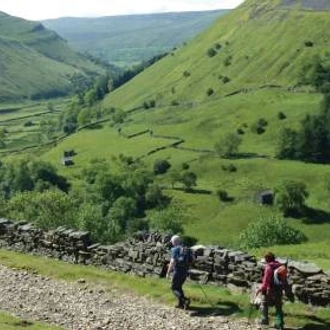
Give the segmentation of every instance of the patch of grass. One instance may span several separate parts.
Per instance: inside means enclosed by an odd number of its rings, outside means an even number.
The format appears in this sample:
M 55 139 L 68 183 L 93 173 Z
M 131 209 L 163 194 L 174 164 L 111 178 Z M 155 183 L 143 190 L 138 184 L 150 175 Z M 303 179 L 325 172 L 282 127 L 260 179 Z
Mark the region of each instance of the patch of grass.
M 0 311 L 0 329 L 3 330 L 65 330 L 63 329 L 65 328 L 48 325 L 44 323 L 25 320 L 17 318 L 7 313 L 3 312 Z

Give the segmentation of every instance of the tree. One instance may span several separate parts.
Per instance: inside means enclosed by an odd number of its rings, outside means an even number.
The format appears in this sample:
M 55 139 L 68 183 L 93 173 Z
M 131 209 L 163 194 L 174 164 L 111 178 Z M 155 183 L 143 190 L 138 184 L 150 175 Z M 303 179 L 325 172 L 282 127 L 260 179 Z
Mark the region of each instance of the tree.
M 85 108 L 80 111 L 77 117 L 77 122 L 79 126 L 84 126 L 90 123 L 91 123 L 91 112 L 89 108 Z
M 37 226 L 45 230 L 54 229 L 60 226 L 65 226 L 68 228 L 77 228 L 76 217 L 76 213 L 77 209 L 74 202 L 69 195 L 56 189 L 52 189 L 41 193 L 32 191 L 28 192 L 18 193 L 8 201 L 8 210 L 10 218 L 20 220 L 25 220 L 33 222 Z
M 292 215 L 298 215 L 302 213 L 305 205 L 305 200 L 308 196 L 308 192 L 305 184 L 302 182 L 291 180 L 285 180 L 278 185 L 275 189 L 275 205 L 277 205 L 279 209 L 283 212 L 285 216 Z
M 276 156 L 280 159 L 296 159 L 297 155 L 297 144 L 298 136 L 297 132 L 290 128 L 283 128 L 280 132 L 279 137 L 277 143 L 277 147 Z
M 289 226 L 286 220 L 275 216 L 271 216 L 268 218 L 262 218 L 256 221 L 249 224 L 248 226 L 239 236 L 237 244 L 241 249 L 247 249 L 264 247 L 268 247 L 276 245 L 291 244 L 298 244 L 302 242 L 307 240 L 306 236 L 300 231 Z
M 229 158 L 234 156 L 238 151 L 240 145 L 242 141 L 242 139 L 238 134 L 234 133 L 229 133 L 220 139 L 220 141 L 215 144 L 215 151 L 220 157 Z
M 120 124 L 124 123 L 125 119 L 127 116 L 126 112 L 125 112 L 121 109 L 116 109 L 112 115 L 112 119 L 115 124 Z
M 172 190 L 177 182 L 182 182 L 182 174 L 177 170 L 172 170 L 168 172 L 168 178 L 170 182 L 172 188 Z
M 93 88 L 86 92 L 86 93 L 84 97 L 84 103 L 88 106 L 92 106 L 98 99 L 97 90 L 94 88 Z
M 207 55 L 210 57 L 212 57 L 216 55 L 217 53 L 217 51 L 213 48 L 209 48 L 207 52 Z
M 55 111 L 54 104 L 52 102 L 48 102 L 47 105 L 47 110 L 50 112 L 54 112 Z
M 171 166 L 171 165 L 167 160 L 159 159 L 157 160 L 155 160 L 153 167 L 153 173 L 157 175 L 166 173 L 167 171 Z
M 123 189 L 120 182 L 119 183 L 119 178 L 111 174 L 107 173 L 99 173 L 101 174 L 97 176 L 95 184 L 96 190 L 96 191 L 101 199 L 108 202 L 110 205 L 118 198 L 123 195 Z
M 88 231 L 91 235 L 92 239 L 96 242 L 99 242 L 105 244 L 109 243 L 114 242 L 114 237 L 116 236 L 117 230 L 113 230 L 112 223 L 107 218 L 103 216 L 102 209 L 99 205 L 84 203 L 79 208 L 77 215 L 77 219 L 78 225 L 81 230 Z
M 185 187 L 188 191 L 192 189 L 192 187 L 196 186 L 197 184 L 197 176 L 194 172 L 188 171 L 190 172 L 183 172 L 181 180 Z
M 182 210 L 179 206 L 174 204 L 165 209 L 159 210 L 153 210 L 149 211 L 147 215 L 147 219 L 149 223 L 151 229 L 159 231 L 165 233 L 169 233 L 174 234 L 183 233 L 184 231 L 183 227 L 184 217 Z
M 135 217 L 137 213 L 137 207 L 136 202 L 133 198 L 122 196 L 121 196 L 114 202 L 108 213 L 111 219 L 115 221 L 119 226 L 122 233 L 124 233 L 125 232 L 128 221 Z
M 171 199 L 163 194 L 163 192 L 160 186 L 156 184 L 150 184 L 147 190 L 145 195 L 146 205 L 149 208 L 160 208 L 164 207 L 168 204 Z
M 38 160 L 33 161 L 29 162 L 29 168 L 30 174 L 32 179 L 35 184 L 41 181 L 49 184 L 48 187 L 56 187 L 64 192 L 68 192 L 70 188 L 70 184 L 65 177 L 58 174 L 56 168 L 51 165 L 52 164 Z M 44 190 L 40 190 L 40 192 Z

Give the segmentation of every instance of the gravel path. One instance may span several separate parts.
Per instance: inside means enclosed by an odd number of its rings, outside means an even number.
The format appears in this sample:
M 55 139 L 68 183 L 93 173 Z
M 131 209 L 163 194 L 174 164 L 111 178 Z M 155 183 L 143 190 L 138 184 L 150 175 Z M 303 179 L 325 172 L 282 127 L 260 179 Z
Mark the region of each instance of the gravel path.
M 256 327 L 249 326 L 246 320 L 230 320 L 223 316 L 193 316 L 193 312 L 178 310 L 155 302 L 147 298 L 114 290 L 106 293 L 101 287 L 92 287 L 81 280 L 76 283 L 70 283 L 62 281 L 55 281 L 45 277 L 29 273 L 25 271 L 9 269 L 0 265 L 0 309 L 24 319 L 42 321 L 47 323 L 61 326 L 65 329 L 76 330 L 126 330 L 130 329 L 135 330 L 143 329 L 158 330 L 174 330 L 178 329 L 201 330 L 221 329 L 226 330 L 232 329 L 239 330 L 253 329 Z

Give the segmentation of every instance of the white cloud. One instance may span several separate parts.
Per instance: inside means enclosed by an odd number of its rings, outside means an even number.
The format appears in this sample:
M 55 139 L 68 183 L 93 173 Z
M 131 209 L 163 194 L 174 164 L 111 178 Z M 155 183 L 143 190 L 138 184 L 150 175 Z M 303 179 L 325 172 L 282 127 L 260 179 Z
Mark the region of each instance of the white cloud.
M 106 16 L 132 14 L 177 11 L 193 11 L 232 8 L 237 6 L 245 0 L 137 0 L 60 0 L 0 0 L 0 10 L 12 15 L 34 20 L 67 16 Z

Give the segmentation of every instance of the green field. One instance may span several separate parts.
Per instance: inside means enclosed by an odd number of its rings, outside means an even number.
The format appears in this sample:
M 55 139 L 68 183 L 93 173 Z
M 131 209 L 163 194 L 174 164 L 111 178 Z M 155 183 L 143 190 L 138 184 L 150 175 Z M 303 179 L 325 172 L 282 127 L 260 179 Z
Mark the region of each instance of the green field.
M 189 164 L 191 170 L 197 174 L 197 186 L 194 193 L 183 192 L 179 183 L 172 189 L 166 174 L 156 179 L 165 189 L 166 194 L 182 202 L 186 206 L 185 233 L 197 237 L 201 243 L 233 246 L 240 232 L 251 222 L 257 219 L 275 214 L 280 215 L 275 207 L 259 206 L 255 201 L 256 193 L 261 190 L 272 189 L 283 179 L 293 179 L 305 181 L 310 195 L 306 202 L 309 207 L 328 213 L 330 208 L 324 184 L 329 180 L 328 165 L 307 164 L 295 161 L 285 161 L 274 158 L 275 146 L 273 142 L 276 138 L 280 128 L 285 125 L 289 127 L 295 126 L 312 108 L 315 113 L 320 105 L 321 94 L 296 94 L 269 89 L 250 94 L 241 94 L 217 100 L 213 103 L 203 103 L 191 108 L 166 107 L 137 111 L 131 114 L 121 126 L 122 135 L 118 133 L 118 127 L 108 122 L 104 122 L 95 128 L 86 128 L 59 142 L 56 146 L 41 154 L 41 159 L 49 162 L 56 166 L 61 174 L 68 177 L 77 186 L 82 178 L 82 170 L 93 158 L 106 159 L 111 169 L 116 167 L 113 157 L 121 154 L 138 158 L 159 147 L 166 148 L 141 159 L 150 170 L 156 159 L 167 159 L 174 169 L 180 169 L 183 163 Z M 293 227 L 299 228 L 309 239 L 308 244 L 280 250 L 295 258 L 313 261 L 315 258 L 322 267 L 330 268 L 327 257 L 322 254 L 309 254 L 311 246 L 323 248 L 330 240 L 330 221 L 316 218 L 308 219 L 287 219 Z M 215 140 L 229 130 L 233 131 L 244 123 L 248 125 L 239 151 L 243 155 L 235 159 L 221 159 L 213 153 Z M 269 123 L 264 134 L 259 135 L 252 132 L 249 127 L 260 117 L 265 118 Z M 75 166 L 67 167 L 61 166 L 61 159 L 64 151 L 73 149 L 77 154 L 74 158 Z M 234 201 L 225 203 L 220 201 L 216 195 L 218 189 L 225 189 Z M 167 135 L 185 140 L 178 148 L 169 147 L 175 140 L 165 139 Z M 153 134 L 146 133 L 129 139 L 124 136 L 148 130 L 152 130 Z M 238 170 L 233 173 L 223 170 L 223 166 L 233 164 Z M 288 118 L 281 121 L 276 116 L 279 111 L 284 111 Z M 39 108 L 30 108 L 31 113 Z

